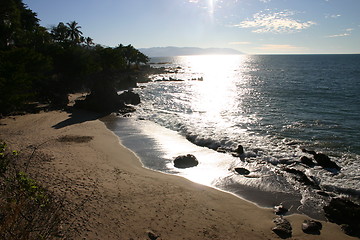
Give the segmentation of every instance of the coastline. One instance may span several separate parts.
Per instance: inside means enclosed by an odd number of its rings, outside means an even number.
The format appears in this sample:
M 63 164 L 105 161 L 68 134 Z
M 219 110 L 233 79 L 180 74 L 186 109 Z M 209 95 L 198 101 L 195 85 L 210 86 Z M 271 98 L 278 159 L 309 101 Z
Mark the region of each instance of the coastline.
M 70 216 L 72 224 L 74 239 L 147 239 L 148 230 L 154 233 L 161 239 L 280 239 L 271 229 L 274 225 L 272 221 L 276 216 L 271 209 L 259 208 L 254 204 L 239 198 L 231 194 L 191 182 L 184 178 L 153 171 L 143 167 L 139 158 L 132 152 L 121 144 L 121 140 L 116 135 L 106 128 L 105 124 L 97 119 L 101 116 L 91 113 L 75 110 L 72 114 L 56 111 L 5 118 L 0 120 L 0 139 L 5 140 L 12 149 L 25 149 L 30 146 L 39 146 L 38 151 L 51 157 L 51 161 L 43 163 L 39 171 L 38 177 L 43 185 L 58 194 L 62 195 L 70 202 L 83 203 L 81 210 Z M 309 217 L 302 215 L 292 215 L 285 217 L 292 224 L 293 230 L 292 239 L 356 239 L 344 234 L 338 225 L 327 222 L 322 222 L 323 228 L 320 235 L 311 235 L 303 233 L 301 229 L 301 223 Z M 91 137 L 89 142 L 58 142 L 59 138 L 64 136 Z

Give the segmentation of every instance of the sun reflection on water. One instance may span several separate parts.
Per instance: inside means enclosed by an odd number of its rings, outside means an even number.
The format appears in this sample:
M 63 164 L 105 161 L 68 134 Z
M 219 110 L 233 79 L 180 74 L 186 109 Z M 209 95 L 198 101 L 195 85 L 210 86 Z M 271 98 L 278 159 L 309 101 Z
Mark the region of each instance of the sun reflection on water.
M 192 105 L 194 112 L 201 113 L 208 121 L 217 122 L 222 115 L 222 113 L 230 111 L 234 108 L 238 107 L 238 101 L 235 100 L 239 94 L 236 85 L 242 77 L 241 68 L 246 56 L 238 55 L 204 55 L 200 56 L 184 57 L 192 72 L 201 75 L 203 80 L 199 82 L 196 81 L 188 83 L 191 84 L 190 88 L 195 96 L 193 100 Z

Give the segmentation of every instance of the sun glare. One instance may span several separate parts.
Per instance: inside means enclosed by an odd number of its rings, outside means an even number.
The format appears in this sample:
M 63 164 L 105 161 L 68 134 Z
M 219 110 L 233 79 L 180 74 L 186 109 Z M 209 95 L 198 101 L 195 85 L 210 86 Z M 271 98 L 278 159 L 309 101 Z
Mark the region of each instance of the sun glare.
M 230 108 L 236 93 L 234 90 L 236 88 L 235 83 L 235 77 L 236 71 L 242 63 L 243 56 L 235 55 L 204 55 L 202 56 L 195 56 L 190 59 L 190 65 L 194 73 L 198 73 L 203 76 L 203 81 L 193 83 L 193 91 L 196 92 L 197 99 L 193 102 L 193 106 L 197 111 L 206 113 L 207 118 L 218 118 L 221 112 Z

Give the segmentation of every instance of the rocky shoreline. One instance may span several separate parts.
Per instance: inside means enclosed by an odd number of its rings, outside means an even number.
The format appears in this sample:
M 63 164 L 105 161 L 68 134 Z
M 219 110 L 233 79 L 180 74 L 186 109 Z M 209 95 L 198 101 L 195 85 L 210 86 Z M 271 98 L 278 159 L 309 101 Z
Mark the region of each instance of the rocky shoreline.
M 329 204 L 324 207 L 325 214 L 327 219 L 340 225 L 346 234 L 353 236 L 360 237 L 358 230 L 359 226 L 355 219 L 356 217 L 360 217 L 359 212 L 355 211 L 355 218 L 351 217 L 351 209 L 358 209 L 359 205 L 346 198 L 339 198 L 337 195 L 322 189 L 317 181 L 310 176 L 307 176 L 303 170 L 297 168 L 296 166 L 299 165 L 303 168 L 313 168 L 316 166 L 320 166 L 324 169 L 338 175 L 342 168 L 334 161 L 331 160 L 327 155 L 310 150 L 302 149 L 302 152 L 306 154 L 297 161 L 292 162 L 280 169 L 283 172 L 290 175 L 297 182 L 305 188 L 311 188 L 319 195 L 326 198 Z M 94 90 L 85 100 L 77 101 L 75 107 L 98 112 L 107 112 L 105 113 L 116 112 L 123 116 L 128 116 L 128 114 L 135 111 L 133 105 L 137 105 L 141 102 L 139 94 L 132 92 L 131 89 L 118 94 L 116 90 L 112 86 L 101 85 Z M 231 153 L 234 157 L 238 157 L 243 161 L 247 161 L 245 152 L 243 146 L 239 145 L 237 149 L 225 149 L 220 147 L 208 146 L 206 144 L 202 146 L 209 147 L 224 154 Z M 183 168 L 192 167 L 196 167 L 196 157 L 188 155 L 186 156 L 180 156 L 174 160 L 175 167 Z M 240 167 L 232 169 L 238 174 L 243 175 L 248 175 L 252 172 L 245 168 Z M 158 73 L 163 72 L 170 73 L 166 68 L 161 68 L 157 69 L 152 69 L 148 72 L 154 71 Z M 338 217 L 339 213 L 349 213 L 347 218 Z M 178 81 L 180 80 L 170 78 L 156 81 Z M 194 143 L 189 136 L 188 140 Z M 274 231 L 277 232 L 278 228 Z

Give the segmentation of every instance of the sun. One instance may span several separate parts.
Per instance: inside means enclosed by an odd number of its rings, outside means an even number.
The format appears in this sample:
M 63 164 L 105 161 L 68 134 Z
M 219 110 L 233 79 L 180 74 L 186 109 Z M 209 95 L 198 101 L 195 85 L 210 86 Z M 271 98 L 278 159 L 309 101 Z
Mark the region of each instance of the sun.
M 212 16 L 213 15 L 215 11 L 215 7 L 217 0 L 208 0 L 208 4 L 209 12 Z

